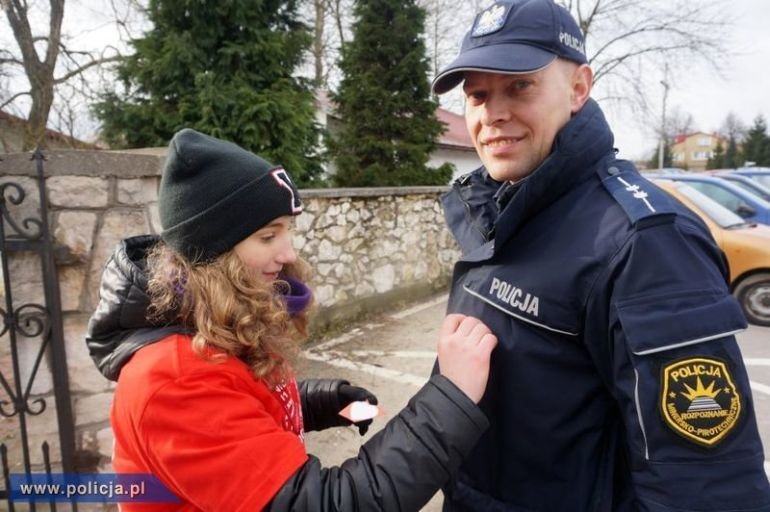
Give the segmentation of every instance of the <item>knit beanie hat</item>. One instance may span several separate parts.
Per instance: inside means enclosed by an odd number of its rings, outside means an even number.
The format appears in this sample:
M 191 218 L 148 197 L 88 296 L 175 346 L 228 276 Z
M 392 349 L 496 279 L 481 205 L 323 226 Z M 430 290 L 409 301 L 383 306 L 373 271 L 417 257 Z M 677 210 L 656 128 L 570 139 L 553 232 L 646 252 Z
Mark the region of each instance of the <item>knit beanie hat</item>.
M 169 145 L 167 157 L 159 188 L 159 212 L 162 229 L 161 238 L 175 251 L 193 263 L 207 262 L 228 251 L 241 241 L 274 219 L 287 215 L 298 215 L 303 209 L 298 191 L 285 170 L 272 164 L 234 144 L 205 135 L 190 129 L 183 129 L 174 135 Z

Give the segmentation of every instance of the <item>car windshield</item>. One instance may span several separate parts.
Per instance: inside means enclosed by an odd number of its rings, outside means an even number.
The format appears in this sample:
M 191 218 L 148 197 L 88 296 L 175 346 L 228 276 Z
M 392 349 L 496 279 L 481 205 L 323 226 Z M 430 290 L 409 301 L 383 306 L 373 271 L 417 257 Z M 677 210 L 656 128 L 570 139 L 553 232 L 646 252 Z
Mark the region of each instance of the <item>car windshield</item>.
M 692 187 L 681 182 L 678 183 L 677 190 L 688 199 L 715 223 L 723 228 L 730 228 L 748 224 L 745 220 L 739 216 Z
M 750 175 L 751 179 L 755 180 L 765 187 L 770 188 L 770 175 Z
M 750 180 L 745 181 L 739 180 L 729 179 L 730 183 L 731 183 L 747 191 L 760 197 L 764 200 L 770 202 L 770 190 L 756 181 Z

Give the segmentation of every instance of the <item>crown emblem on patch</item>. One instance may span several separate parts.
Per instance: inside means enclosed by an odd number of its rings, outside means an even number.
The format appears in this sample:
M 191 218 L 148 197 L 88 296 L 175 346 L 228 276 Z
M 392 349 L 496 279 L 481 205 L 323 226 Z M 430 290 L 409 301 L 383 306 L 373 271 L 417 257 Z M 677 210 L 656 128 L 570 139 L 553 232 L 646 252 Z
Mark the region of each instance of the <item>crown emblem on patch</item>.
M 676 433 L 693 442 L 708 447 L 716 445 L 735 427 L 741 415 L 741 399 L 738 390 L 734 384 L 728 367 L 724 362 L 708 358 L 690 358 L 670 363 L 663 368 L 661 375 L 662 381 L 660 402 L 662 415 L 665 423 Z
M 472 36 L 476 37 L 489 34 L 501 29 L 505 22 L 506 6 L 499 4 L 495 4 L 481 13 L 477 18 L 471 33 Z

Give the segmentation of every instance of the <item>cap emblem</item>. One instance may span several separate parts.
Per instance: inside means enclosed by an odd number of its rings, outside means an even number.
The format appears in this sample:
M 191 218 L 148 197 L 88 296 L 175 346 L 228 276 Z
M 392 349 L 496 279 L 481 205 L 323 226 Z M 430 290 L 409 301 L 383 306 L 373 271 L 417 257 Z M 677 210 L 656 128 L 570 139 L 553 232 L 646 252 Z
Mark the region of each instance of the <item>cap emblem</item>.
M 472 29 L 471 34 L 474 37 L 484 36 L 497 31 L 503 27 L 506 17 L 506 5 L 500 4 L 495 4 L 479 14 Z

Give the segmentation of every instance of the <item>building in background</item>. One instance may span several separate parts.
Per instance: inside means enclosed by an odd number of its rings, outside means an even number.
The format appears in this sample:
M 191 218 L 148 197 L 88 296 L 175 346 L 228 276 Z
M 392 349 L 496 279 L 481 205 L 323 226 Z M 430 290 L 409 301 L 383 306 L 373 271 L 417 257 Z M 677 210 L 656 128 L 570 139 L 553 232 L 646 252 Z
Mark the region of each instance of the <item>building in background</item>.
M 28 121 L 24 119 L 1 110 L 0 111 L 0 153 L 13 153 L 22 151 L 24 127 Z M 46 145 L 48 149 L 100 149 L 97 145 L 77 139 L 55 130 L 46 129 Z
M 430 157 L 427 165 L 431 167 L 438 167 L 447 162 L 453 164 L 455 168 L 452 180 L 477 168 L 482 165 L 473 145 L 465 124 L 464 117 L 439 107 L 436 111 L 436 116 L 446 127 L 444 133 L 439 137 L 434 150 Z M 333 102 L 324 92 L 316 93 L 316 122 L 331 134 L 339 130 L 344 121 L 338 117 Z M 329 175 L 334 174 L 334 161 L 327 161 L 325 165 L 326 171 Z
M 706 170 L 707 163 L 720 141 L 725 149 L 726 142 L 716 133 L 695 132 L 688 134 L 680 134 L 675 136 L 671 147 L 672 161 L 673 166 L 687 169 L 691 171 L 701 171 Z
M 482 165 L 466 127 L 464 117 L 444 109 L 437 107 L 436 116 L 442 123 L 446 125 L 446 129 L 439 139 L 429 161 L 430 166 L 437 167 L 446 162 L 453 164 L 455 169 L 452 180 L 477 168 Z

